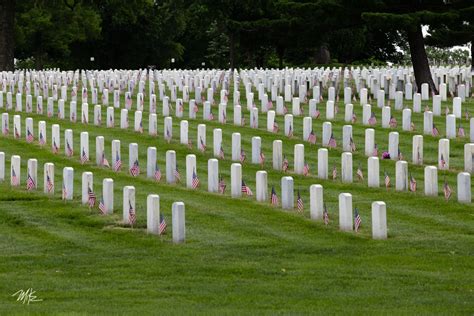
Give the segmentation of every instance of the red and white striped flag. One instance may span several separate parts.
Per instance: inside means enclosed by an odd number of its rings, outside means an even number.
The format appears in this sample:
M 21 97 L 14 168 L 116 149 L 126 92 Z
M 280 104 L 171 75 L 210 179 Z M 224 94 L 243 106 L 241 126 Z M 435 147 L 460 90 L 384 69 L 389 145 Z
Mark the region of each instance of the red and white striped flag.
M 384 172 L 384 177 L 385 185 L 387 189 L 390 187 L 390 178 L 387 172 Z
M 118 172 L 121 168 L 122 162 L 119 155 L 118 150 L 116 153 L 116 156 L 114 164 L 114 171 Z
M 140 172 L 139 163 L 137 159 L 136 159 L 132 166 L 131 165 L 129 172 L 130 170 L 130 174 L 134 177 L 138 176 Z
M 160 168 L 157 165 L 156 168 L 154 176 L 155 180 L 159 182 L 160 181 L 162 176 Z
M 337 170 L 336 166 L 334 166 L 332 172 L 332 176 L 333 180 L 336 180 L 337 178 Z
M 364 179 L 363 173 L 361 168 L 360 163 L 356 172 L 356 173 L 358 177 L 359 181 L 363 181 Z
M 356 233 L 357 232 L 359 231 L 361 224 L 361 218 L 357 208 L 355 208 L 354 223 Z
M 334 133 L 332 133 L 329 140 L 328 145 L 328 147 L 332 148 L 336 148 L 337 146 L 336 140 L 333 134 Z
M 374 126 L 376 123 L 377 122 L 376 117 L 373 111 L 371 114 L 371 116 L 368 121 L 369 125 Z
M 163 214 L 160 213 L 160 217 L 159 230 L 159 235 L 163 235 L 166 231 L 167 225 L 164 217 Z
M 242 150 L 241 149 L 240 158 L 240 162 L 243 164 L 246 159 L 246 155 L 244 151 Z
M 73 155 L 73 150 L 68 141 L 67 139 L 66 142 L 66 147 L 67 155 L 68 157 L 72 157 Z
M 243 194 L 244 193 L 248 196 L 252 196 L 253 194 L 253 193 L 249 187 L 245 184 L 244 180 L 242 180 L 242 186 L 241 190 Z
M 54 187 L 53 183 L 50 177 L 48 172 L 47 171 L 46 178 L 46 185 L 48 193 L 52 192 Z
M 308 176 L 309 174 L 310 168 L 308 164 L 308 163 L 305 162 L 303 168 L 303 174 L 304 176 Z
M 223 194 L 225 193 L 226 185 L 224 180 L 220 175 L 219 184 L 219 193 Z
M 265 156 L 263 152 L 262 152 L 260 148 L 260 154 L 259 158 L 260 162 L 260 164 L 263 168 L 265 161 Z
M 316 142 L 316 136 L 313 130 L 312 129 L 308 137 L 308 142 L 311 144 L 315 144 Z
M 33 179 L 29 173 L 28 174 L 26 182 L 26 187 L 28 191 L 36 188 L 36 185 Z
M 203 141 L 202 137 L 200 137 L 200 150 L 201 152 L 205 152 L 207 147 L 206 146 L 204 142 Z
M 177 164 L 176 167 L 174 171 L 175 178 L 177 182 L 180 182 L 181 181 L 180 174 Z
M 81 159 L 81 163 L 83 164 L 88 161 L 89 161 L 89 159 L 86 153 L 85 154 L 85 150 L 83 147 L 82 152 Z
M 279 127 L 276 121 L 277 120 L 274 120 L 273 125 L 273 131 L 274 133 L 278 133 L 279 129 Z
M 282 167 L 283 172 L 286 172 L 288 170 L 289 164 L 288 160 L 285 155 L 283 160 Z
M 130 225 L 134 225 L 136 221 L 136 214 L 135 210 L 132 206 L 131 202 L 129 200 L 129 212 L 128 217 Z
M 271 204 L 275 206 L 278 206 L 279 202 L 278 197 L 276 193 L 275 189 L 272 185 L 271 198 Z
M 193 170 L 192 181 L 192 188 L 195 189 L 198 187 L 200 182 L 198 177 L 195 171 L 196 170 Z
M 88 202 L 89 208 L 93 208 L 91 207 L 95 206 L 96 200 L 96 196 L 95 194 L 89 186 L 88 191 Z
M 29 129 L 27 129 L 27 135 L 26 140 L 29 144 L 30 143 L 34 141 L 34 137 L 32 133 L 31 133 Z
M 324 205 L 323 218 L 325 225 L 328 225 L 329 223 L 329 218 L 327 208 L 325 202 Z
M 410 181 L 409 185 L 411 193 L 412 192 L 416 192 L 417 187 L 417 183 L 414 177 L 410 175 Z
M 439 131 L 435 125 L 434 123 L 433 125 L 432 132 L 432 136 L 437 137 L 435 136 L 439 136 Z
M 220 159 L 224 159 L 224 155 L 225 157 L 224 152 L 222 145 L 220 147 L 219 153 L 219 157 Z
M 299 212 L 303 212 L 304 208 L 304 204 L 300 194 L 300 192 L 298 189 L 297 204 L 297 209 Z
M 98 207 L 102 215 L 105 215 L 107 211 L 106 208 L 103 197 L 102 197 L 99 203 L 99 206 Z
M 446 180 L 445 181 L 443 187 L 443 189 L 446 202 L 447 201 L 449 200 L 452 194 L 452 191 Z

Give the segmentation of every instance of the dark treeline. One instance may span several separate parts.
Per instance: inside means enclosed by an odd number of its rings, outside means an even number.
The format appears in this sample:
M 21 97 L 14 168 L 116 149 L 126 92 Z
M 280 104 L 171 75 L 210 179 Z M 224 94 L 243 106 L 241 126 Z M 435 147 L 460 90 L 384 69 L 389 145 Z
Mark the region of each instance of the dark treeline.
M 89 68 L 106 69 L 110 68 L 177 67 L 199 68 L 204 66 L 222 68 L 257 67 L 310 66 L 318 64 L 351 63 L 399 62 L 402 56 L 397 47 L 410 51 L 416 75 L 424 82 L 429 82 L 427 75 L 428 64 L 424 45 L 426 41 L 435 46 L 448 46 L 464 44 L 473 40 L 474 4 L 469 0 L 216 0 L 10 0 L 0 0 L 0 69 L 13 69 L 13 56 L 25 67 L 37 68 L 58 67 L 65 69 Z M 421 33 L 421 25 L 429 25 L 432 36 L 424 40 Z

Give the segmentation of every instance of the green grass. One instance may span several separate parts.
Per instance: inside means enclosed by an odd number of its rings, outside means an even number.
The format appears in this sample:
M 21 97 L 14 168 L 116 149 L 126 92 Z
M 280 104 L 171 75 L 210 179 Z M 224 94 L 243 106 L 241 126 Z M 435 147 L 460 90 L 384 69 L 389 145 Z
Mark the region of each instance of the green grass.
M 0 314 L 27 313 L 57 314 L 62 313 L 92 314 L 185 313 L 219 314 L 224 313 L 408 313 L 471 314 L 474 310 L 474 260 L 474 206 L 456 203 L 456 176 L 463 168 L 463 145 L 469 138 L 451 140 L 451 171 L 439 172 L 440 196 L 436 198 L 423 196 L 423 167 L 411 165 L 411 137 L 421 130 L 423 114 L 413 113 L 412 118 L 419 131 L 415 133 L 401 132 L 401 111 L 394 111 L 399 124 L 400 149 L 410 163 L 409 170 L 418 181 L 418 193 L 368 188 L 366 183 L 343 184 L 339 181 L 316 179 L 317 150 L 320 146 L 323 119 L 313 120 L 313 127 L 318 137 L 317 146 L 305 146 L 306 158 L 313 174 L 308 178 L 292 174 L 305 202 L 305 213 L 288 212 L 248 198 L 231 199 L 228 188 L 226 196 L 207 193 L 207 160 L 212 157 L 212 128 L 223 128 L 223 145 L 227 159 L 219 162 L 220 170 L 230 188 L 231 133 L 238 131 L 242 134 L 242 146 L 248 157 L 242 175 L 250 188 L 255 189 L 255 173 L 261 167 L 250 164 L 252 136 L 261 136 L 269 182 L 280 193 L 280 179 L 284 174 L 271 169 L 271 149 L 273 139 L 281 139 L 292 170 L 293 145 L 301 142 L 302 118 L 294 118 L 295 137 L 291 139 L 266 132 L 266 115 L 259 114 L 259 130 L 206 121 L 208 149 L 204 154 L 179 143 L 179 120 L 173 118 L 174 140 L 170 145 L 163 141 L 163 117 L 158 115 L 159 138 L 118 129 L 106 129 L 33 114 L 35 130 L 40 119 L 48 121 L 48 144 L 53 123 L 61 124 L 61 138 L 66 128 L 74 129 L 75 158 L 52 154 L 50 150 L 8 137 L 0 136 L 0 151 L 6 152 L 7 170 L 12 153 L 22 156 L 22 189 L 11 189 L 8 183 L 0 183 Z M 143 175 L 147 146 L 157 146 L 158 162 L 163 171 L 166 150 L 174 148 L 184 178 L 185 155 L 195 153 L 202 188 L 196 191 L 187 190 L 183 184 L 169 185 L 146 179 Z M 63 166 L 73 166 L 75 171 L 75 201 L 63 203 L 58 192 L 51 200 L 40 192 L 25 192 L 26 160 L 37 157 L 39 164 L 38 176 L 41 190 L 44 162 L 54 162 L 56 166 L 56 189 L 60 189 Z M 162 211 L 171 227 L 171 203 L 184 200 L 186 206 L 186 244 L 176 245 L 171 244 L 171 230 L 162 238 L 146 234 L 146 196 L 151 193 L 159 194 Z M 122 159 L 127 169 L 129 143 L 138 142 L 142 174 L 139 178 L 132 178 L 126 172 L 116 173 L 95 166 L 95 138 L 99 135 L 105 136 L 108 161 L 112 139 L 122 140 Z M 80 176 L 83 171 L 94 172 L 95 191 L 100 197 L 103 177 L 114 178 L 115 215 L 105 217 L 80 205 Z M 364 223 L 359 234 L 338 231 L 338 195 L 350 191 Z M 309 185 L 322 183 L 330 218 L 330 226 L 309 220 Z M 378 200 L 386 201 L 389 232 L 388 241 L 371 240 L 370 204 Z M 133 184 L 137 190 L 137 226 L 133 230 L 121 224 L 122 187 Z M 354 169 L 360 162 L 366 175 L 366 158 L 363 154 L 365 127 L 361 126 L 362 108 L 356 103 L 355 110 L 359 120 L 353 131 L 358 150 L 354 155 Z M 330 151 L 329 166 L 340 165 L 344 108 L 340 101 L 340 110 L 332 127 L 340 149 Z M 79 134 L 83 129 L 90 133 L 91 163 L 81 165 L 78 158 Z M 425 165 L 437 165 L 437 138 L 424 136 Z M 43 302 L 21 305 L 11 295 L 18 290 L 32 288 Z M 376 139 L 381 152 L 387 149 L 389 129 L 380 129 L 381 111 L 375 107 L 377 116 Z M 441 186 L 445 176 L 455 193 L 449 202 L 444 202 Z M 395 182 L 395 161 L 381 161 L 381 174 L 385 168 Z M 189 134 L 195 146 L 198 120 L 189 120 Z M 444 135 L 444 117 L 435 118 L 435 123 Z M 474 102 L 463 103 L 474 113 Z M 228 106 L 228 122 L 232 121 L 232 109 Z M 277 121 L 283 131 L 283 118 L 278 116 Z M 119 122 L 119 114 L 116 110 L 115 123 Z M 320 109 L 324 117 L 324 104 L 320 104 Z M 468 133 L 468 122 L 462 122 Z M 22 113 L 22 126 L 27 115 Z M 145 114 L 144 127 L 149 125 Z

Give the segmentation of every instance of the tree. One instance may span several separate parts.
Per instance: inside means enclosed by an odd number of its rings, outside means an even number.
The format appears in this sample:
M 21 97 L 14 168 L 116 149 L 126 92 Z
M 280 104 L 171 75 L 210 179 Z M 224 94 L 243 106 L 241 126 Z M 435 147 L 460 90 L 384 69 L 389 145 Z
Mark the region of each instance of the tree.
M 26 58 L 33 57 L 36 69 L 41 69 L 47 66 L 58 66 L 66 68 L 73 66 L 69 61 L 71 53 L 71 46 L 75 43 L 85 42 L 92 39 L 97 38 L 100 33 L 100 18 L 95 9 L 89 2 L 77 0 L 70 2 L 66 0 L 62 1 L 56 0 L 24 0 L 19 2 L 16 14 L 17 24 L 17 46 L 14 54 L 19 58 Z
M 420 92 L 422 83 L 428 83 L 430 88 L 434 93 L 438 93 L 432 78 L 425 48 L 425 42 L 422 32 L 422 25 L 428 25 L 435 28 L 440 25 L 455 23 L 461 19 L 461 11 L 474 7 L 471 0 L 452 0 L 450 1 L 440 0 L 368 0 L 366 1 L 354 1 L 352 4 L 352 9 L 360 8 L 362 18 L 369 24 L 384 28 L 399 30 L 407 39 L 411 54 L 411 59 L 413 66 L 417 88 Z
M 15 4 L 16 4 L 14 0 L 0 0 L 0 71 L 9 70 L 13 70 L 14 66 L 14 30 L 15 8 Z

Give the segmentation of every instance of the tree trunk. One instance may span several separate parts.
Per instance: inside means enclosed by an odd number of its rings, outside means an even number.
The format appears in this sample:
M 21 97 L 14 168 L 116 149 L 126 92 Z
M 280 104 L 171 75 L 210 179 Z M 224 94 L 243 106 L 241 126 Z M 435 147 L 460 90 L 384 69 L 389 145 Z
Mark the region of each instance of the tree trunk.
M 230 67 L 232 71 L 234 71 L 235 63 L 235 37 L 233 32 L 231 32 L 230 35 L 230 50 L 229 54 L 230 60 Z
M 427 83 L 430 89 L 434 94 L 438 94 L 438 90 L 437 90 L 432 78 L 425 48 L 421 25 L 419 25 L 414 29 L 410 29 L 407 31 L 408 39 L 411 55 L 411 59 L 413 66 L 415 77 L 417 89 L 418 92 L 421 92 L 421 86 L 423 83 Z
M 14 70 L 14 29 L 15 7 L 15 0 L 0 0 L 0 71 L 10 71 Z
M 474 71 L 474 38 L 471 42 L 471 71 Z

